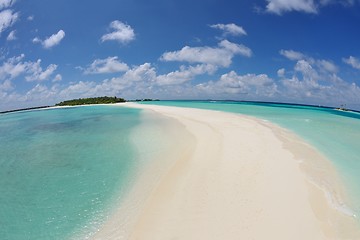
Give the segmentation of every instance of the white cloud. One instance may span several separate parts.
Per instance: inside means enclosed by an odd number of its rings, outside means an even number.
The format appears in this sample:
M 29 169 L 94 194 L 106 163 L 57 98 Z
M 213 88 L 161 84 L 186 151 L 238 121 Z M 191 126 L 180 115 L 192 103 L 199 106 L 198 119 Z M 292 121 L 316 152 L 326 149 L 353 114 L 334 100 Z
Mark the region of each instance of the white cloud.
M 277 93 L 277 87 L 274 81 L 265 74 L 258 74 L 260 75 L 252 74 L 239 75 L 234 71 L 230 72 L 222 75 L 219 80 L 200 84 L 196 86 L 197 89 L 211 96 L 226 96 L 234 98 L 239 98 L 240 96 L 253 98 L 258 97 L 270 97 Z
M 42 41 L 40 38 L 36 37 L 31 41 L 34 43 L 41 43 Z
M 4 92 L 12 90 L 13 88 L 11 81 L 9 79 L 5 80 L 3 83 L 0 83 L 0 92 Z
M 119 95 L 124 96 L 124 90 L 131 94 L 138 94 L 141 96 L 140 92 L 146 89 L 151 87 L 156 84 L 156 72 L 150 63 L 145 63 L 134 67 L 126 71 L 123 75 L 109 79 L 104 80 L 99 83 L 91 81 L 89 82 L 82 81 L 74 83 L 63 89 L 59 91 L 58 95 L 63 98 L 73 98 L 94 96 L 105 95 Z
M 252 52 L 251 49 L 241 44 L 237 44 L 227 41 L 229 40 L 224 40 L 219 43 L 220 48 L 221 47 L 222 47 L 227 50 L 236 55 L 238 54 L 246 57 L 250 57 L 252 56 Z
M 307 102 L 320 103 L 319 100 L 324 102 L 326 101 L 321 94 L 325 94 L 325 92 L 329 92 L 329 87 L 324 85 L 320 85 L 318 82 L 308 78 L 298 78 L 294 76 L 289 79 L 285 79 L 280 82 L 283 88 L 282 95 L 283 93 L 283 98 L 297 101 Z
M 304 60 L 299 60 L 296 64 L 294 68 L 294 69 L 296 72 L 300 72 L 303 75 L 304 79 L 309 80 L 315 81 L 319 79 L 320 79 L 320 77 L 318 73 L 308 61 Z
M 319 68 L 323 71 L 331 72 L 334 73 L 338 72 L 338 68 L 335 64 L 330 61 L 326 60 L 317 60 L 316 62 Z
M 57 82 L 62 81 L 62 75 L 61 74 L 57 74 L 52 81 L 53 82 Z
M 286 72 L 284 68 L 282 68 L 278 70 L 277 73 L 278 77 L 282 77 L 281 78 L 285 76 L 285 72 Z
M 6 8 L 10 7 L 17 1 L 13 0 L 0 0 L 0 10 Z
M 16 34 L 16 30 L 12 30 L 14 31 L 11 31 L 7 37 L 7 41 L 12 41 L 17 39 Z
M 42 43 L 43 47 L 48 49 L 53 47 L 54 46 L 58 45 L 65 36 L 65 32 L 63 30 L 59 30 L 58 33 L 52 35 L 43 41 Z
M 287 101 L 307 103 L 314 104 L 339 106 L 341 104 L 355 104 L 360 102 L 360 88 L 354 83 L 350 83 L 340 78 L 336 73 L 339 69 L 331 61 L 309 58 L 306 60 L 301 60 L 297 61 L 294 67 L 294 75 L 289 78 L 283 78 L 278 82 L 278 86 L 281 91 L 281 98 Z
M 359 2 L 358 0 L 265 0 L 267 1 L 266 10 L 267 12 L 272 13 L 279 15 L 281 15 L 286 12 L 297 11 L 299 12 L 303 12 L 313 14 L 317 14 L 320 8 L 330 5 L 339 5 L 345 7 L 351 7 L 355 5 L 355 4 Z
M 48 92 L 48 88 L 46 86 L 39 84 L 36 85 L 36 86 L 29 91 L 27 92 L 25 96 L 28 98 L 26 99 L 32 99 L 35 97 L 33 96 L 38 96 L 47 92 Z
M 34 20 L 34 16 L 32 15 L 31 15 L 27 17 L 28 22 L 29 21 L 33 21 Z
M 154 68 L 152 67 L 150 63 L 144 63 L 144 64 L 137 66 L 136 66 L 131 69 L 130 69 L 120 78 L 122 82 L 134 82 L 145 81 L 152 82 L 155 80 L 156 76 L 156 72 Z
M 316 59 L 309 57 L 304 54 L 303 53 L 292 50 L 280 50 L 280 52 L 279 53 L 290 60 L 299 62 L 301 60 L 312 65 L 314 65 L 314 67 L 317 67 L 319 71 L 323 72 L 327 72 L 334 73 L 338 72 L 338 67 L 332 62 L 328 60 L 320 59 Z
M 223 31 L 224 33 L 224 35 L 231 35 L 236 36 L 247 35 L 246 31 L 243 29 L 244 28 L 233 23 L 229 24 L 218 24 L 210 25 L 211 28 L 219 29 Z
M 41 38 L 36 37 L 31 41 L 34 43 L 41 43 L 42 45 L 45 49 L 49 49 L 59 44 L 65 36 L 65 32 L 63 30 L 59 30 L 57 33 L 53 34 L 49 37 L 44 40 L 39 39 Z
M 135 39 L 135 34 L 133 28 L 129 25 L 117 20 L 114 21 L 110 23 L 110 27 L 113 31 L 113 32 L 106 34 L 101 37 L 101 41 L 103 42 L 112 40 L 117 41 L 123 44 L 125 44 Z
M 26 81 L 41 81 L 48 80 L 50 76 L 54 73 L 57 68 L 57 65 L 55 64 L 51 64 L 43 71 L 42 67 L 41 66 L 41 61 L 40 59 L 36 61 L 38 62 L 30 63 L 29 62 L 28 67 L 27 71 L 29 75 L 25 77 Z
M 196 76 L 203 74 L 212 74 L 216 69 L 216 67 L 210 65 L 200 64 L 195 66 L 183 67 L 176 71 L 161 75 L 157 75 L 157 73 L 150 63 L 145 63 L 138 66 L 134 66 L 126 71 L 123 75 L 104 80 L 99 83 L 93 81 L 87 82 L 82 81 L 72 84 L 68 87 L 62 90 L 59 95 L 66 98 L 73 97 L 83 97 L 103 95 L 117 95 L 137 97 L 139 98 L 153 94 L 162 92 L 162 94 L 168 93 L 171 98 L 173 91 L 182 87 L 180 85 L 191 80 Z
M 11 81 L 7 80 L 0 85 L 0 96 L 4 99 L 0 107 L 4 108 L 4 102 L 9 102 L 11 98 L 19 103 L 37 105 L 41 103 L 48 104 L 54 101 L 74 98 L 107 95 L 115 95 L 127 98 L 149 98 L 196 99 L 204 99 L 208 98 L 275 101 L 295 102 L 338 106 L 345 103 L 350 107 L 352 103 L 360 103 L 360 87 L 354 83 L 348 83 L 330 71 L 324 71 L 319 63 L 321 60 L 314 59 L 310 61 L 303 59 L 297 61 L 293 69 L 288 71 L 283 68 L 278 71 L 279 79 L 275 80 L 264 74 L 239 74 L 234 71 L 229 72 L 214 80 L 194 84 L 191 80 L 203 74 L 211 74 L 218 69 L 215 65 L 201 64 L 189 66 L 182 66 L 179 70 L 160 75 L 158 75 L 154 67 L 149 63 L 131 67 L 120 76 L 100 81 L 80 81 L 62 85 L 55 83 L 51 88 L 39 83 L 25 94 L 20 94 L 12 91 Z M 24 55 L 7 61 L 27 65 L 32 65 L 34 69 L 39 69 L 39 62 L 23 62 Z M 39 79 L 50 74 L 53 68 L 50 64 L 45 71 L 41 70 L 35 71 Z M 24 74 L 32 74 L 30 66 L 23 71 Z M 294 74 L 288 78 L 284 75 Z M 57 74 L 54 79 L 58 78 Z
M 78 81 L 80 82 L 73 83 L 66 87 L 66 88 L 59 91 L 59 96 L 65 98 L 79 98 L 91 96 L 94 91 L 94 90 L 96 87 L 96 83 L 94 82 L 90 82 Z
M 352 56 L 348 57 L 350 58 L 343 58 L 343 61 L 351 66 L 356 69 L 360 70 L 360 61 L 359 59 Z
M 198 64 L 200 65 L 186 67 L 181 65 L 180 70 L 157 76 L 156 81 L 158 85 L 172 85 L 181 84 L 188 81 L 192 80 L 196 76 L 205 74 L 205 73 L 209 74 L 213 74 L 217 69 L 217 67 L 209 64 Z
M 129 68 L 127 64 L 119 61 L 117 56 L 113 56 L 115 57 L 109 57 L 105 59 L 97 59 L 95 60 L 84 70 L 84 74 L 96 74 L 109 73 L 124 72 L 128 70 Z
M 22 54 L 19 56 L 10 58 L 6 61 L 0 66 L 0 79 L 12 79 L 22 74 L 26 71 L 27 67 L 28 64 L 23 62 L 22 61 L 25 56 L 26 55 Z
M 247 47 L 243 45 L 232 43 L 226 40 L 222 40 L 218 45 L 218 47 L 193 47 L 185 46 L 180 51 L 166 52 L 159 58 L 163 61 L 176 61 L 193 63 L 197 63 L 210 64 L 215 66 L 228 67 L 232 62 L 232 58 L 236 55 L 242 55 L 248 57 L 252 56 L 252 51 Z
M 296 11 L 315 14 L 316 12 L 317 14 L 317 7 L 313 0 L 267 0 L 268 3 L 266 7 L 266 11 L 272 13 L 274 13 L 280 15 L 284 13 L 285 12 Z
M 6 79 L 10 80 L 15 78 L 23 74 L 27 76 L 25 76 L 26 81 L 43 81 L 48 79 L 53 73 L 57 69 L 57 65 L 51 63 L 43 72 L 41 65 L 41 61 L 40 59 L 35 62 L 27 61 L 23 61 L 26 55 L 22 54 L 19 56 L 10 58 L 5 61 L 0 67 L 0 79 Z
M 305 59 L 306 57 L 303 53 L 292 50 L 280 50 L 280 52 L 279 53 L 290 60 L 296 61 L 299 60 Z
M 1 33 L 10 27 L 18 20 L 19 14 L 17 13 L 13 13 L 13 11 L 9 9 L 7 9 L 0 12 L 0 36 L 1 34 Z

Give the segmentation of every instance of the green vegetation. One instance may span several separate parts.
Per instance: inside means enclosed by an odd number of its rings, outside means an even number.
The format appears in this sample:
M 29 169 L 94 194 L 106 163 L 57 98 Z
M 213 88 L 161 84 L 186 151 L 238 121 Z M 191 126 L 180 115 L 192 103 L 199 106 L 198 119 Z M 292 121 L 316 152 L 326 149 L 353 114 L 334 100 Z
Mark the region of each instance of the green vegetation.
M 110 97 L 105 96 L 103 97 L 87 98 L 83 98 L 70 100 L 64 101 L 57 104 L 54 106 L 73 106 L 78 105 L 97 104 L 108 104 L 115 103 L 126 102 L 124 98 Z

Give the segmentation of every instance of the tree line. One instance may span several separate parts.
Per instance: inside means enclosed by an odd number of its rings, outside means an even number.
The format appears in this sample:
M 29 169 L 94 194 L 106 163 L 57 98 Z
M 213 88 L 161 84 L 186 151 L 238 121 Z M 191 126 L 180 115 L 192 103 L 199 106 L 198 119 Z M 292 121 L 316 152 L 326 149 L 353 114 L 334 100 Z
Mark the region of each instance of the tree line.
M 98 104 L 106 104 L 117 103 L 126 102 L 126 100 L 122 98 L 114 97 L 109 97 L 105 96 L 103 97 L 84 98 L 75 99 L 71 100 L 67 100 L 56 104 L 55 106 L 72 106 L 79 105 Z

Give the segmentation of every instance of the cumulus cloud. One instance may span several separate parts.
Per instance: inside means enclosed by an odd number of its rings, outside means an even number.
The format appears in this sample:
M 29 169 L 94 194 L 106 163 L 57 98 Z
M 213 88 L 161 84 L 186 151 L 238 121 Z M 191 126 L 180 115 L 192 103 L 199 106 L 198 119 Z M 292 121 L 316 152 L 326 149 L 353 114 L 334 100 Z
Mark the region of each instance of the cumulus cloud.
M 317 6 L 314 1 L 315 0 L 267 0 L 268 4 L 267 3 L 266 10 L 267 12 L 276 14 L 281 15 L 285 12 L 296 11 L 315 14 L 318 12 L 317 7 Z
M 201 64 L 194 66 L 187 66 L 189 67 L 182 66 L 179 70 L 160 75 L 158 75 L 154 67 L 149 62 L 130 68 L 120 76 L 102 80 L 101 82 L 90 81 L 88 82 L 82 81 L 72 84 L 60 92 L 59 95 L 65 98 L 74 97 L 84 97 L 100 95 L 116 95 L 118 94 L 137 97 L 152 94 L 157 91 L 162 92 L 160 91 L 168 92 L 170 97 L 173 90 L 169 89 L 174 89 L 178 86 L 191 80 L 195 77 L 204 74 L 211 74 L 216 71 L 216 67 L 211 65 Z
M 142 81 L 149 82 L 154 82 L 154 81 L 156 77 L 156 73 L 155 68 L 152 67 L 150 63 L 144 63 L 144 64 L 137 66 L 135 66 L 127 71 L 120 79 L 121 82 L 138 82 Z
M 360 102 L 360 88 L 354 83 L 348 82 L 342 79 L 337 75 L 338 67 L 330 61 L 326 60 L 310 58 L 306 56 L 305 58 L 297 61 L 296 62 L 292 71 L 293 75 L 288 78 L 282 77 L 281 79 L 277 84 L 281 93 L 280 97 L 286 101 L 292 101 L 297 102 L 301 101 L 304 103 L 338 106 L 345 103 L 349 105 Z
M 317 67 L 319 71 L 323 72 L 327 72 L 334 73 L 338 72 L 338 67 L 332 62 L 328 60 L 320 59 L 315 59 L 304 54 L 300 52 L 292 50 L 280 50 L 280 54 L 290 60 L 295 61 L 311 64 Z
M 62 78 L 61 74 L 56 74 L 57 65 L 51 64 L 46 67 L 41 66 L 41 60 L 33 61 L 25 61 L 24 54 L 5 60 L 0 67 L 0 96 L 3 100 L 0 104 L 0 108 L 8 107 L 12 99 L 18 103 L 37 105 L 41 103 L 47 104 L 64 99 L 105 95 L 115 95 L 124 97 L 128 99 L 135 98 L 140 98 L 205 99 L 209 98 L 224 99 L 276 101 L 293 102 L 338 106 L 340 104 L 346 104 L 350 107 L 360 102 L 360 87 L 355 83 L 349 83 L 337 75 L 338 68 L 332 61 L 314 58 L 293 50 L 283 50 L 279 53 L 294 63 L 291 69 L 280 68 L 277 72 L 278 77 L 271 78 L 266 74 L 245 73 L 241 74 L 235 71 L 230 71 L 219 76 L 215 73 L 222 67 L 229 65 L 236 54 L 246 55 L 237 44 L 224 40 L 214 47 L 205 47 L 189 48 L 190 53 L 182 50 L 173 52 L 168 56 L 165 52 L 163 61 L 182 61 L 189 64 L 180 66 L 178 70 L 159 74 L 154 66 L 149 63 L 133 66 L 129 66 L 115 57 L 94 60 L 86 69 L 89 73 L 118 73 L 118 76 L 101 80 L 87 81 L 80 81 L 68 83 L 58 83 Z M 14 90 L 12 79 L 20 76 L 24 75 L 25 81 L 37 81 L 35 86 L 26 92 L 19 93 Z M 211 54 L 223 57 L 222 61 L 209 58 Z M 48 79 L 53 82 L 45 84 L 37 83 Z M 221 55 L 218 51 L 226 53 Z
M 39 83 L 25 94 L 9 94 L 3 89 L 12 90 L 11 81 L 0 83 L 0 95 L 9 99 L 13 98 L 19 101 L 28 101 L 45 102 L 73 98 L 106 95 L 117 95 L 127 98 L 149 97 L 154 98 L 181 98 L 204 99 L 208 98 L 275 101 L 296 102 L 337 106 L 346 103 L 350 107 L 352 103 L 360 103 L 360 87 L 355 83 L 350 83 L 340 78 L 336 73 L 329 71 L 323 71 L 319 64 L 320 60 L 316 59 L 312 61 L 302 59 L 296 61 L 293 68 L 288 70 L 282 68 L 278 71 L 279 79 L 270 78 L 267 74 L 239 74 L 233 70 L 218 77 L 212 75 L 208 77 L 214 79 L 210 81 L 194 82 L 190 81 L 204 74 L 211 74 L 217 70 L 217 66 L 206 64 L 200 64 L 189 66 L 183 66 L 178 70 L 159 75 L 154 67 L 149 63 L 131 67 L 119 76 L 99 81 L 80 81 L 62 85 L 55 83 L 51 88 Z M 39 79 L 42 71 L 44 76 L 51 72 L 52 68 L 50 64 L 46 69 L 36 71 Z M 23 56 L 19 56 L 16 61 L 23 63 Z M 31 71 L 27 68 L 23 73 L 30 75 Z
M 26 81 L 43 81 L 48 79 L 54 72 L 57 68 L 57 65 L 51 64 L 43 71 L 41 65 L 41 61 L 40 59 L 35 62 L 27 61 L 23 61 L 26 55 L 22 54 L 19 56 L 10 58 L 5 61 L 0 67 L 0 79 L 11 80 L 23 74 L 27 76 L 25 76 Z
M 12 10 L 8 9 L 7 9 L 0 12 L 0 36 L 1 34 L 1 33 L 10 27 L 17 21 L 19 17 L 19 13 L 14 13 Z
M 129 68 L 125 73 L 120 76 L 102 80 L 101 82 L 89 81 L 82 81 L 74 83 L 60 91 L 57 95 L 63 98 L 84 97 L 102 95 L 119 95 L 130 98 L 149 97 L 156 97 L 156 95 L 166 96 L 169 98 L 176 96 L 190 96 L 187 92 L 195 90 L 190 88 L 185 88 L 182 86 L 188 82 L 196 76 L 203 74 L 210 74 L 217 68 L 213 66 L 203 64 L 199 64 L 195 66 L 182 66 L 179 70 L 160 75 L 158 75 L 155 68 L 149 63 L 145 63 L 140 65 Z
M 65 32 L 63 30 L 59 30 L 57 33 L 53 34 L 49 37 L 44 40 L 39 39 L 41 38 L 36 37 L 33 39 L 33 43 L 41 43 L 41 44 L 45 49 L 49 49 L 59 44 L 65 36 Z
M 316 63 L 322 71 L 330 72 L 334 73 L 338 72 L 338 67 L 333 63 L 331 61 L 320 59 L 321 60 L 317 60 Z
M 293 60 L 294 61 L 304 59 L 306 58 L 304 54 L 303 53 L 292 50 L 280 50 L 280 54 L 289 59 L 289 60 Z
M 281 78 L 285 76 L 285 74 L 286 70 L 283 68 L 282 68 L 278 70 L 277 73 L 278 77 L 280 77 Z
M 65 88 L 60 90 L 57 95 L 62 98 L 66 99 L 66 98 L 98 96 L 101 95 L 120 95 L 124 96 L 124 91 L 132 92 L 141 96 L 140 92 L 147 88 L 151 88 L 152 85 L 156 84 L 156 72 L 150 63 L 145 63 L 138 66 L 134 66 L 126 71 L 123 75 L 109 79 L 105 79 L 101 82 L 89 81 L 82 81 L 71 84 Z
M 14 30 L 12 31 L 11 31 L 7 37 L 7 41 L 12 41 L 17 39 L 16 35 L 16 31 Z
M 236 55 L 241 55 L 246 57 L 250 57 L 252 56 L 252 52 L 251 49 L 241 44 L 238 44 L 227 41 L 229 40 L 224 40 L 219 43 L 220 48 L 221 47 L 227 50 Z
M 360 61 L 359 59 L 352 56 L 348 57 L 350 58 L 343 58 L 343 61 L 351 66 L 356 69 L 360 70 Z
M 9 79 L 5 80 L 3 83 L 0 83 L 0 92 L 6 92 L 13 89 L 13 87 L 11 81 Z
M 277 93 L 277 87 L 273 79 L 269 78 L 266 74 L 258 74 L 260 75 L 252 74 L 239 75 L 234 71 L 230 72 L 222 75 L 219 80 L 215 81 L 211 81 L 206 83 L 199 84 L 195 87 L 199 90 L 212 96 L 224 96 L 224 94 L 232 97 L 237 96 L 238 99 L 240 96 L 253 97 L 251 98 L 260 97 L 268 97 L 272 96 Z
M 228 40 L 224 40 L 219 43 L 217 47 L 193 47 L 185 46 L 180 51 L 166 52 L 159 58 L 163 61 L 176 61 L 193 63 L 197 63 L 210 64 L 215 66 L 228 67 L 232 62 L 232 58 L 236 55 L 240 55 L 248 57 L 252 56 L 252 51 L 247 47 L 243 45 L 230 42 Z
M 225 36 L 228 35 L 239 36 L 243 35 L 247 35 L 246 31 L 243 29 L 244 28 L 233 23 L 230 24 L 218 24 L 210 25 L 211 28 L 222 30 Z
M 54 34 L 47 38 L 42 42 L 43 47 L 48 49 L 53 47 L 54 46 L 58 45 L 65 36 L 65 32 L 63 30 L 59 30 L 58 33 Z
M 54 73 L 57 68 L 57 65 L 55 64 L 50 64 L 44 71 L 41 66 L 41 61 L 40 59 L 36 61 L 36 62 L 28 64 L 27 69 L 27 73 L 28 71 L 29 75 L 25 77 L 26 81 L 30 81 L 28 82 L 35 81 L 41 81 L 48 80 L 50 76 Z
M 34 38 L 33 38 L 32 42 L 35 43 L 41 43 L 42 41 L 40 38 L 36 37 Z
M 318 73 L 314 68 L 308 61 L 304 60 L 299 60 L 296 64 L 294 68 L 294 69 L 296 72 L 300 72 L 303 75 L 304 79 L 309 80 L 315 81 L 319 79 L 320 78 Z
M 186 67 L 181 65 L 180 70 L 179 70 L 162 75 L 157 76 L 156 81 L 158 85 L 172 85 L 181 84 L 188 81 L 192 80 L 195 77 L 199 75 L 208 74 L 213 74 L 217 69 L 217 67 L 213 65 L 207 64 L 198 64 L 200 65 Z
M 0 67 L 0 79 L 12 79 L 22 74 L 26 71 L 27 67 L 28 64 L 26 62 L 22 62 L 22 61 L 25 56 L 24 54 L 20 54 L 22 55 L 16 57 L 12 57 L 6 60 Z
M 135 35 L 134 30 L 131 26 L 124 23 L 120 21 L 116 20 L 112 22 L 111 21 L 110 26 L 111 32 L 102 36 L 101 39 L 102 42 L 109 41 L 117 41 L 123 44 L 125 44 L 135 39 Z
M 52 81 L 53 82 L 57 82 L 62 81 L 62 75 L 61 74 L 57 74 Z
M 96 74 L 109 73 L 124 72 L 128 70 L 129 68 L 127 64 L 119 61 L 117 56 L 113 56 L 115 57 L 109 57 L 105 59 L 97 59 L 92 62 L 84 71 L 84 74 Z
M 269 13 L 280 15 L 287 12 L 295 11 L 313 14 L 317 14 L 318 13 L 320 8 L 330 5 L 339 5 L 343 7 L 351 7 L 358 3 L 360 1 L 356 0 L 302 0 L 267 0 L 266 11 Z
M 0 10 L 2 9 L 11 7 L 16 1 L 14 0 L 0 0 Z

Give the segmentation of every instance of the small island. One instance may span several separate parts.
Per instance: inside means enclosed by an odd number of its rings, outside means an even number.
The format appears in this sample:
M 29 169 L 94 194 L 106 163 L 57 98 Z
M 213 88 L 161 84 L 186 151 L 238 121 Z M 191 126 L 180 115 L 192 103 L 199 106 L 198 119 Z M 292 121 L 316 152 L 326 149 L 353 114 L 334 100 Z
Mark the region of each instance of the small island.
M 64 101 L 59 103 L 55 104 L 55 106 L 74 106 L 79 105 L 98 104 L 109 104 L 126 102 L 126 100 L 122 98 L 114 97 L 109 97 L 106 96 L 102 97 L 86 98 L 82 98 Z

